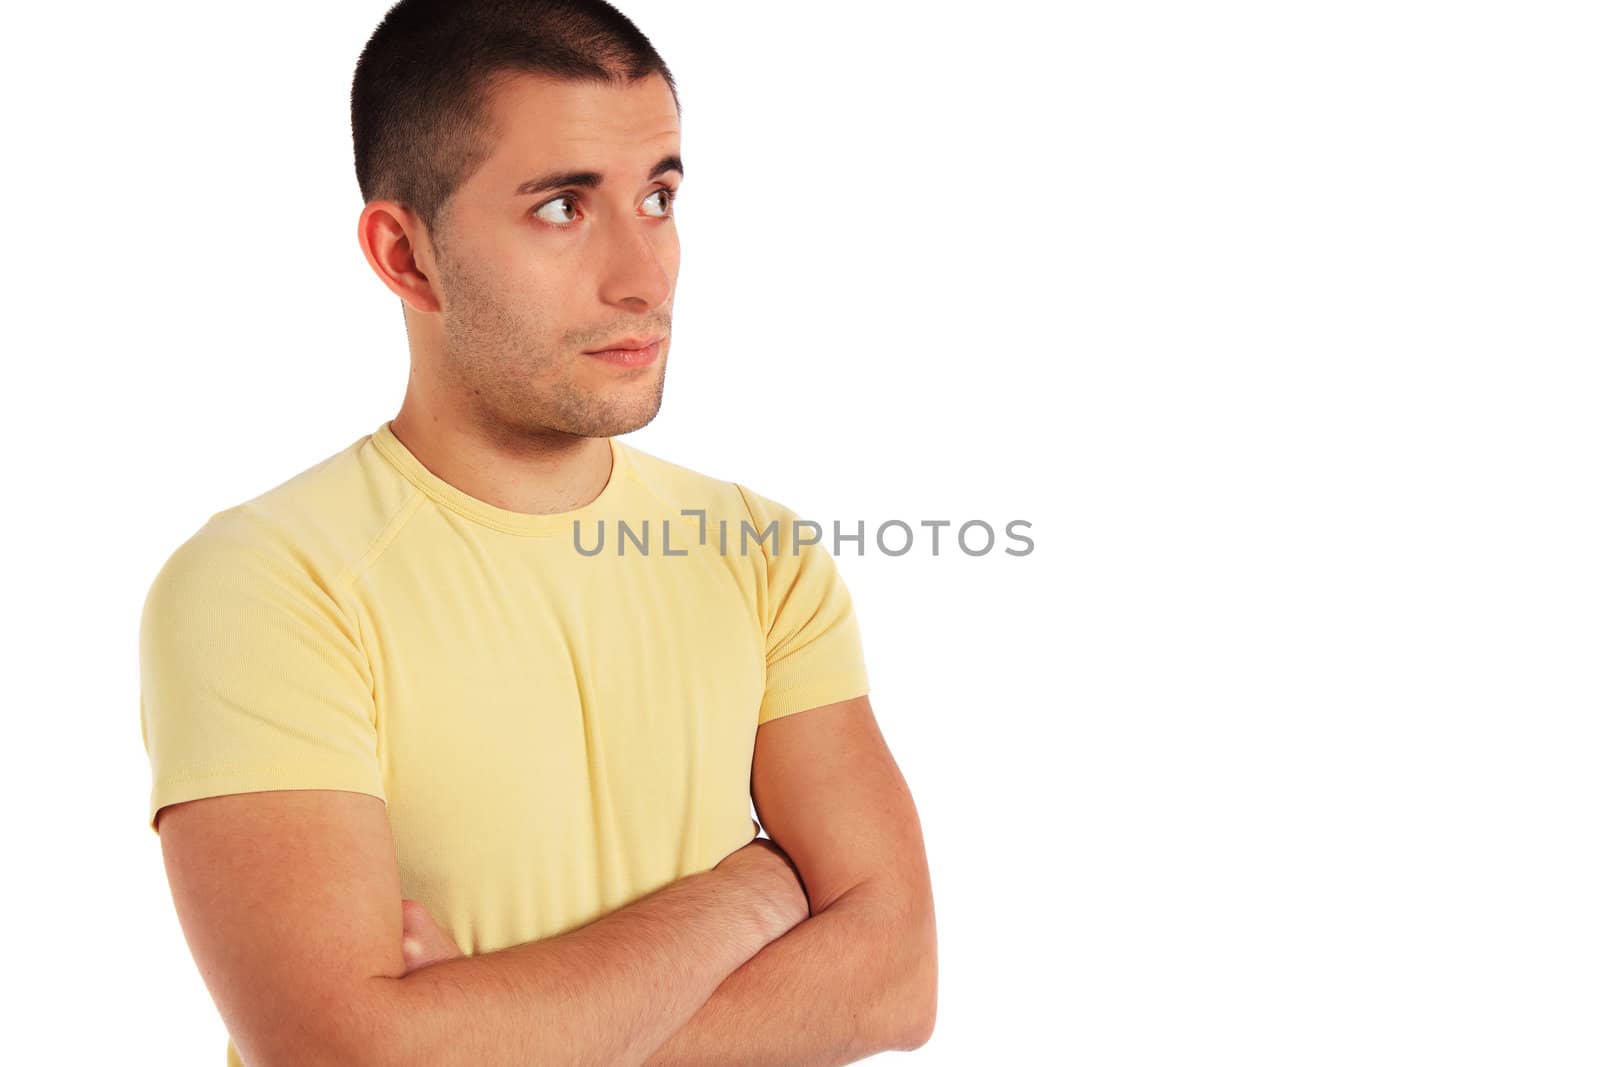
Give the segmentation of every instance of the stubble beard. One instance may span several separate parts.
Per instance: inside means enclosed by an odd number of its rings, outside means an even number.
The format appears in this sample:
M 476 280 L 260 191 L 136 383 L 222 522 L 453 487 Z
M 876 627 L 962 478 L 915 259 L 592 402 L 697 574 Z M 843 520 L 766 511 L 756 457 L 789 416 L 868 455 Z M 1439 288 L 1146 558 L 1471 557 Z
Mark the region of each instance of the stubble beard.
M 640 397 L 639 383 L 618 386 L 610 397 L 579 385 L 576 380 L 587 368 L 572 365 L 590 357 L 550 345 L 538 319 L 539 307 L 531 306 L 532 320 L 520 314 L 485 281 L 462 263 L 448 262 L 441 252 L 439 283 L 444 299 L 445 372 L 452 379 L 450 384 L 475 419 L 496 435 L 546 435 L 553 431 L 588 437 L 607 437 L 637 429 L 651 421 L 659 410 L 664 394 L 665 352 L 649 370 L 655 387 L 649 397 Z

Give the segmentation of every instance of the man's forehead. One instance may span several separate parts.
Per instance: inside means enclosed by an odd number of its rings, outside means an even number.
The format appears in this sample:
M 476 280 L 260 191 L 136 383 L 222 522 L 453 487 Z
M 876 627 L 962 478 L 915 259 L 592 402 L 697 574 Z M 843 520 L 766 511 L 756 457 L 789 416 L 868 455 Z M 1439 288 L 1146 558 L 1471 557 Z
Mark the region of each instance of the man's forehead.
M 488 159 L 468 181 L 494 199 L 530 195 L 563 185 L 631 187 L 670 172 L 661 163 L 678 158 L 680 139 L 678 118 L 670 90 L 659 76 L 622 86 L 519 75 L 496 88 L 490 108 L 495 141 Z M 674 168 L 682 178 L 681 162 Z
M 679 132 L 679 116 L 670 89 L 659 75 L 620 85 L 597 82 L 564 80 L 542 75 L 519 74 L 498 81 L 490 93 L 489 108 L 495 124 L 506 140 L 535 141 L 554 147 L 570 144 L 659 140 Z

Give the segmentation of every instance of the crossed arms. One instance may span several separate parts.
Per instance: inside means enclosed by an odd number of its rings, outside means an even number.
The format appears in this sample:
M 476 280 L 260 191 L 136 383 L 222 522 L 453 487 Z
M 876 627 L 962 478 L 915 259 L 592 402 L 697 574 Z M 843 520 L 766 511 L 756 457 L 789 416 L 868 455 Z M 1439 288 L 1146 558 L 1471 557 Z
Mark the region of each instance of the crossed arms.
M 761 821 L 799 873 L 803 886 L 776 853 L 753 846 L 575 931 L 491 953 L 451 959 L 407 973 L 402 959 L 399 875 L 383 802 L 372 796 L 328 790 L 286 790 L 207 798 L 164 808 L 159 828 L 180 924 L 230 1034 L 250 1067 L 333 1064 L 622 1065 L 845 1064 L 885 1049 L 919 1047 L 933 1027 L 937 980 L 933 906 L 920 826 L 911 798 L 864 696 L 773 720 L 757 730 L 751 792 Z

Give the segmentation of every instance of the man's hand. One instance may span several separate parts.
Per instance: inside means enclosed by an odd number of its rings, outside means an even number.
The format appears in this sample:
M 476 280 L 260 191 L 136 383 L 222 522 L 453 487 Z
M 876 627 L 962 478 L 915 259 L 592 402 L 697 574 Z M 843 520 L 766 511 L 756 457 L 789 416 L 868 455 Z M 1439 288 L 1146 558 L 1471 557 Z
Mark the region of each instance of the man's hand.
M 402 902 L 403 921 L 402 946 L 406 974 L 432 964 L 464 955 L 448 934 L 438 926 L 422 903 L 405 898 Z

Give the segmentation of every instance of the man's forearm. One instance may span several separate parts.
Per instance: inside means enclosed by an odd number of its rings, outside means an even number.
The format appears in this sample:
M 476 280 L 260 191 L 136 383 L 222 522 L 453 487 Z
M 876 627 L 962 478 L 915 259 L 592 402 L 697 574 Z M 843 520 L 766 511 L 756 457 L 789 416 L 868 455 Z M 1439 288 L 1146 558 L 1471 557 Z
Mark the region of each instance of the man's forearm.
M 756 1064 L 778 1067 L 835 1067 L 889 1049 L 918 1047 L 923 1040 L 937 983 L 934 920 L 928 901 L 880 891 L 870 883 L 844 894 L 824 911 L 804 921 L 739 966 L 690 1020 L 646 1060 L 646 1067 L 727 1067 Z
M 583 927 L 555 937 L 425 966 L 401 978 L 373 978 L 358 1042 L 375 1052 L 359 1062 L 485 1067 L 637 1064 L 686 1022 L 731 972 L 788 927 L 774 924 L 770 895 L 755 868 L 715 869 L 691 875 Z

